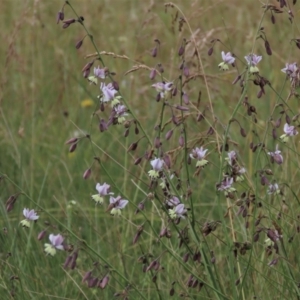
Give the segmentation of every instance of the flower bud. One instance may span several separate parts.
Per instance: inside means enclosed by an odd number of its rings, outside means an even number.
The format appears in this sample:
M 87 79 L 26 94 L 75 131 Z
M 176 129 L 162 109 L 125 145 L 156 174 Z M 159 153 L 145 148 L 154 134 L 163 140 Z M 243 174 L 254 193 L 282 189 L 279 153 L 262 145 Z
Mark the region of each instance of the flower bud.
M 45 237 L 46 233 L 46 229 L 42 231 L 38 234 L 38 235 L 37 239 L 40 240 L 41 240 Z
M 165 138 L 167 140 L 169 140 L 171 138 L 173 134 L 173 130 L 170 130 L 166 133 Z
M 90 168 L 86 170 L 83 175 L 83 179 L 85 179 L 85 180 L 89 178 L 90 177 L 92 170 L 91 172 L 91 168 Z
M 153 80 L 155 79 L 157 71 L 156 73 L 156 69 L 152 69 L 149 76 L 150 79 Z
M 104 278 L 100 280 L 99 284 L 98 282 L 98 287 L 101 287 L 99 288 L 104 289 L 107 285 L 109 281 L 109 276 L 107 275 L 105 276 L 104 277 Z
M 213 52 L 213 47 L 212 47 L 210 48 L 209 48 L 208 52 L 208 56 L 211 56 Z
M 152 49 L 151 53 L 152 57 L 156 57 L 157 55 L 157 51 L 158 53 L 157 49 L 158 51 L 157 47 L 156 47 Z
M 71 153 L 75 151 L 77 147 L 77 143 L 75 143 L 71 145 L 69 149 L 70 154 Z
M 64 143 L 66 144 L 72 144 L 77 142 L 78 140 L 78 138 L 73 138 L 69 139 L 69 140 Z
M 86 272 L 82 279 L 82 283 L 84 283 L 84 282 L 89 280 L 91 277 L 92 271 L 87 271 L 89 272 Z
M 81 40 L 77 42 L 75 46 L 76 49 L 78 49 L 82 46 L 83 42 L 83 40 Z

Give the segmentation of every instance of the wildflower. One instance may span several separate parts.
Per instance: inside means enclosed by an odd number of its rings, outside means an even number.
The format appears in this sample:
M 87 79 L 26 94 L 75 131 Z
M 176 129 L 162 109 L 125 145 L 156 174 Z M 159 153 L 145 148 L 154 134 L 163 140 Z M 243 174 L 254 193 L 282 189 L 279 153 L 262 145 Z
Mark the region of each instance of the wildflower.
M 174 207 L 180 204 L 180 201 L 178 197 L 174 196 L 172 196 L 168 201 L 167 199 L 167 203 L 170 207 Z
M 280 190 L 278 184 L 276 183 L 272 184 L 269 184 L 267 192 L 269 194 L 273 194 L 277 195 L 280 194 Z
M 229 156 L 226 158 L 224 159 L 227 160 L 230 166 L 236 165 L 235 164 L 237 160 L 237 153 L 234 151 L 230 151 L 230 153 L 229 151 L 227 155 Z
M 258 56 L 254 54 L 250 54 L 247 56 L 245 56 L 245 58 L 247 62 L 250 67 L 250 73 L 252 74 L 259 73 L 259 71 L 258 67 L 255 66 L 260 62 L 260 61 L 262 58 L 262 56 Z
M 268 152 L 268 155 L 272 156 L 271 157 L 272 162 L 275 162 L 280 165 L 281 164 L 283 163 L 283 155 L 282 157 L 281 152 L 282 151 L 278 150 L 278 145 L 276 145 L 276 150 L 273 152 Z
M 101 79 L 105 79 L 107 72 L 107 68 L 102 68 L 104 69 L 99 68 L 99 65 L 96 69 L 94 66 L 94 75 L 99 78 Z
M 150 162 L 152 166 L 153 170 L 151 170 L 148 172 L 149 176 L 153 179 L 155 179 L 159 177 L 159 172 L 162 171 L 164 165 L 164 161 L 162 159 L 158 158 L 155 159 Z
M 283 131 L 284 129 L 285 134 L 281 135 L 280 138 L 283 142 L 287 142 L 287 141 L 290 136 L 294 136 L 298 134 L 298 132 L 295 128 L 295 127 L 286 123 L 284 126 Z
M 191 155 L 190 153 L 190 157 L 193 159 L 197 159 L 196 167 L 201 167 L 205 166 L 208 162 L 205 158 L 204 160 L 205 155 L 208 150 L 209 149 L 203 149 L 203 147 L 198 148 L 197 146 L 194 150 L 193 148 Z
M 291 78 L 296 77 L 296 74 L 298 70 L 297 63 L 290 63 L 292 64 L 286 63 L 285 68 L 281 69 L 281 71 L 287 74 L 287 76 Z
M 112 208 L 110 213 L 112 214 L 110 215 L 121 215 L 121 209 L 122 209 L 128 204 L 128 200 L 125 200 L 120 197 L 122 196 L 119 196 L 115 198 L 111 196 L 110 198 L 110 202 L 109 209 Z
M 229 64 L 233 64 L 235 60 L 235 59 L 230 52 L 229 52 L 225 54 L 225 53 L 223 50 L 221 53 L 223 61 L 224 62 L 221 62 L 218 66 L 220 69 L 224 71 L 229 69 L 228 63 Z
M 110 83 L 106 85 L 102 82 L 100 85 L 100 89 L 102 92 L 102 96 L 101 98 L 102 102 L 109 102 L 109 101 L 114 99 L 114 97 L 117 92 L 117 90 L 115 90 L 112 83 Z
M 187 211 L 184 206 L 184 204 L 178 204 L 178 205 L 173 208 L 174 209 L 169 209 L 169 214 L 171 219 L 182 218 L 184 219 Z
M 51 244 L 47 244 L 47 243 L 43 246 L 45 246 L 45 252 L 50 255 L 53 256 L 56 254 L 56 249 L 63 250 L 64 250 L 63 243 L 64 239 L 62 235 L 58 234 L 58 235 L 51 234 L 50 233 L 49 238 Z
M 123 98 L 121 96 L 118 96 L 114 97 L 114 98 L 111 103 L 111 106 L 114 107 L 118 105 L 119 103 L 120 105 L 120 100 Z
M 166 83 L 162 82 L 159 82 L 154 84 L 151 86 L 155 88 L 158 93 L 159 91 L 160 98 L 162 98 L 166 99 L 171 95 L 171 91 L 173 87 L 173 83 L 171 82 Z
M 104 200 L 103 197 L 109 194 L 111 194 L 110 191 L 110 185 L 106 183 L 105 183 L 102 185 L 98 183 L 97 182 L 96 189 L 99 194 L 93 195 L 92 194 L 92 198 L 96 203 L 97 204 L 102 204 Z
M 246 170 L 243 166 L 241 169 L 240 167 L 237 173 L 236 181 L 238 182 L 242 182 L 244 179 L 244 178 L 243 174 L 246 173 Z
M 126 119 L 125 118 L 125 116 L 129 115 L 127 113 L 127 109 L 125 105 L 123 105 L 119 104 L 114 107 L 115 116 L 114 116 L 117 120 L 118 124 L 122 124 Z
M 227 193 L 235 192 L 236 190 L 236 189 L 232 187 L 233 182 L 233 178 L 226 177 L 219 185 L 218 183 L 218 190 L 220 191 L 224 191 L 226 196 L 229 194 Z
M 39 217 L 35 211 L 34 209 L 30 210 L 26 208 L 23 209 L 23 214 L 26 219 L 23 220 L 19 223 L 24 227 L 25 227 L 29 228 L 30 226 L 30 221 L 36 221 Z
M 84 108 L 92 107 L 94 104 L 93 100 L 89 99 L 83 99 L 85 100 L 81 101 L 81 107 Z

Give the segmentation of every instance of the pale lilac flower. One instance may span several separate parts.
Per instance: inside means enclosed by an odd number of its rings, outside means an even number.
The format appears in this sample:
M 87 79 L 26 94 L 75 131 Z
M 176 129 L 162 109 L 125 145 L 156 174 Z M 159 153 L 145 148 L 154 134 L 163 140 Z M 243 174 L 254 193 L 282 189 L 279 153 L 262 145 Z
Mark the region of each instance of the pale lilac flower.
M 280 191 L 279 187 L 277 183 L 273 183 L 275 184 L 269 184 L 267 192 L 269 194 L 274 194 L 276 195 L 280 193 Z
M 285 73 L 286 73 L 288 77 L 294 77 L 296 76 L 296 72 L 298 71 L 297 63 L 296 62 L 294 63 L 290 63 L 292 64 L 286 63 L 286 67 L 280 70 Z
M 104 200 L 104 198 L 103 197 L 109 194 L 111 194 L 110 191 L 110 185 L 105 183 L 102 185 L 98 183 L 97 182 L 96 189 L 99 194 L 93 195 L 92 194 L 92 198 L 96 203 L 97 204 L 102 204 Z
M 245 56 L 245 58 L 247 62 L 250 67 L 250 72 L 251 74 L 258 73 L 259 73 L 259 69 L 255 66 L 261 61 L 262 57 L 263 56 L 258 56 L 254 54 L 250 54 L 247 56 Z
M 113 86 L 112 82 L 106 85 L 102 82 L 100 85 L 100 90 L 101 90 L 103 95 L 102 97 L 102 101 L 105 102 L 109 102 L 109 101 L 114 99 L 115 95 L 117 92 Z
M 193 159 L 197 159 L 196 167 L 200 167 L 204 166 L 209 162 L 205 159 L 205 155 L 208 150 L 209 149 L 203 149 L 203 147 L 198 148 L 197 146 L 194 150 L 193 148 L 191 155 L 190 153 L 190 157 Z
M 283 155 L 282 157 L 281 152 L 282 151 L 278 150 L 278 145 L 276 145 L 276 150 L 273 152 L 268 152 L 268 155 L 272 156 L 271 157 L 272 162 L 275 162 L 280 165 L 281 164 L 283 163 Z
M 121 215 L 121 209 L 122 209 L 128 204 L 128 200 L 125 200 L 120 197 L 122 196 L 119 196 L 115 198 L 111 196 L 110 197 L 110 205 L 108 206 L 112 207 L 111 212 L 109 212 L 113 215 Z
M 225 53 L 223 50 L 221 53 L 223 61 L 224 62 L 222 62 L 218 65 L 220 69 L 222 69 L 224 71 L 229 69 L 228 63 L 229 64 L 233 64 L 235 60 L 235 59 L 230 52 L 229 52 L 225 54 Z
M 122 105 L 121 104 L 114 106 L 114 108 L 115 116 L 113 117 L 117 118 L 118 124 L 122 124 L 126 119 L 124 118 L 128 115 L 127 113 L 127 109 L 125 105 Z
M 237 154 L 234 150 L 232 151 L 231 151 L 227 153 L 228 157 L 224 159 L 227 160 L 230 166 L 236 165 L 235 164 L 237 160 Z
M 279 138 L 281 138 L 283 142 L 287 142 L 288 138 L 292 136 L 294 136 L 298 134 L 298 132 L 295 128 L 295 127 L 286 123 L 284 126 L 283 131 L 284 129 L 285 134 L 281 135 L 281 137 Z
M 180 201 L 178 197 L 174 196 L 172 196 L 168 201 L 167 199 L 167 204 L 172 207 L 176 206 L 181 203 L 180 202 Z
M 94 69 L 94 75 L 99 78 L 104 79 L 105 79 L 107 70 L 106 68 L 100 68 L 98 65 L 97 69 L 95 66 Z
M 153 169 L 154 170 L 150 170 L 148 173 L 151 178 L 158 178 L 159 176 L 159 172 L 162 171 L 164 164 L 164 160 L 159 158 L 156 158 L 154 159 L 150 162 Z
M 59 234 L 57 235 L 51 234 L 50 233 L 49 238 L 51 244 L 47 244 L 47 243 L 43 246 L 45 246 L 45 252 L 50 255 L 53 256 L 56 254 L 56 249 L 60 250 L 64 250 L 63 242 L 64 240 L 63 236 Z
M 232 186 L 233 182 L 233 178 L 226 177 L 221 183 L 217 185 L 218 190 L 220 191 L 224 191 L 226 197 L 229 193 L 235 192 L 237 190 L 233 187 Z
M 161 98 L 167 99 L 170 95 L 173 88 L 173 83 L 171 82 L 163 83 L 165 82 L 159 82 L 154 84 L 151 86 L 155 88 L 157 92 L 159 92 Z
M 23 209 L 23 214 L 26 219 L 23 220 L 19 223 L 24 227 L 25 227 L 29 228 L 30 226 L 30 221 L 36 221 L 39 217 L 35 211 L 34 209 L 30 210 L 26 208 Z
M 180 203 L 182 204 L 179 204 L 173 208 L 171 209 L 169 209 L 169 214 L 171 219 L 183 218 L 184 220 L 187 211 L 184 206 L 184 204 Z

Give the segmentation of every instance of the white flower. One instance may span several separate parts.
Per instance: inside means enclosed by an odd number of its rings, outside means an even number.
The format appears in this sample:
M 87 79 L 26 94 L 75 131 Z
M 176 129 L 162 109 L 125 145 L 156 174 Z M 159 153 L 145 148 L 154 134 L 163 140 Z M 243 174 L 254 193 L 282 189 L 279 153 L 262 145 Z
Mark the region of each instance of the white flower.
M 58 235 L 51 234 L 50 233 L 49 238 L 51 244 L 47 244 L 47 243 L 43 246 L 45 246 L 45 252 L 50 255 L 53 256 L 56 254 L 56 249 L 60 250 L 64 250 L 63 243 L 64 239 L 62 235 L 58 234 Z
M 25 227 L 29 228 L 30 226 L 30 221 L 36 221 L 39 217 L 35 211 L 34 209 L 30 210 L 26 208 L 23 209 L 23 214 L 26 219 L 23 220 L 19 223 L 24 227 Z
M 197 159 L 196 167 L 201 167 L 205 166 L 208 162 L 205 158 L 205 155 L 208 150 L 209 149 L 203 149 L 203 147 L 198 148 L 197 146 L 194 150 L 193 148 L 191 155 L 190 153 L 190 157 L 193 159 Z
M 107 70 L 106 68 L 100 68 L 98 65 L 97 69 L 95 66 L 94 69 L 94 75 L 99 78 L 104 79 L 105 79 Z

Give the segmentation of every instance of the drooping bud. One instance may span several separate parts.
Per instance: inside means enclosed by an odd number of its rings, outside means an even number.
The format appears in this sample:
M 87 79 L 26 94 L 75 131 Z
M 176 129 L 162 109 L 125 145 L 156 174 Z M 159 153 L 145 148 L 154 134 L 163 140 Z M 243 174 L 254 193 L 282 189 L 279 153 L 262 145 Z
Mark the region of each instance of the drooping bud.
M 157 47 L 154 47 L 151 52 L 152 57 L 156 57 L 157 55 L 158 50 Z
M 83 42 L 83 38 L 82 40 L 80 40 L 76 43 L 75 48 L 78 49 L 82 46 Z
M 88 281 L 88 287 L 91 288 L 96 287 L 98 283 L 99 279 L 96 277 L 90 277 Z
M 272 55 L 272 51 L 269 43 L 266 39 L 265 41 L 265 48 L 268 55 L 271 56 Z
M 82 279 L 82 283 L 84 283 L 84 282 L 89 280 L 91 277 L 92 271 L 87 271 L 89 272 L 86 272 Z
M 69 149 L 70 154 L 71 153 L 75 151 L 77 147 L 77 143 L 75 143 L 71 145 Z
M 137 149 L 138 143 L 137 142 L 133 142 L 129 147 L 127 151 L 127 152 L 131 151 L 135 151 Z
M 99 288 L 104 289 L 107 285 L 109 281 L 109 279 L 110 279 L 108 275 L 105 275 L 107 276 L 103 276 L 105 277 L 99 281 L 98 286 Z
M 169 140 L 171 138 L 173 134 L 173 130 L 170 130 L 166 133 L 165 138 L 167 140 Z
M 210 48 L 209 48 L 208 52 L 208 56 L 211 56 L 213 52 L 213 47 L 212 47 Z
M 46 233 L 46 229 L 44 230 L 42 230 L 38 235 L 37 239 L 40 240 L 41 240 L 45 237 Z
M 78 138 L 73 138 L 69 139 L 69 140 L 64 143 L 66 144 L 72 144 L 77 142 L 78 140 Z
M 180 135 L 179 140 L 180 141 L 178 141 L 180 146 L 183 147 L 184 145 L 184 139 L 183 135 Z
M 153 80 L 155 79 L 157 73 L 156 69 L 152 69 L 149 76 L 150 79 Z
M 72 255 L 68 255 L 63 265 L 63 268 L 66 269 L 69 265 L 70 264 L 72 259 Z
M 84 172 L 83 176 L 83 180 L 84 178 L 85 180 L 89 178 L 91 174 L 92 173 L 91 168 L 89 168 Z

